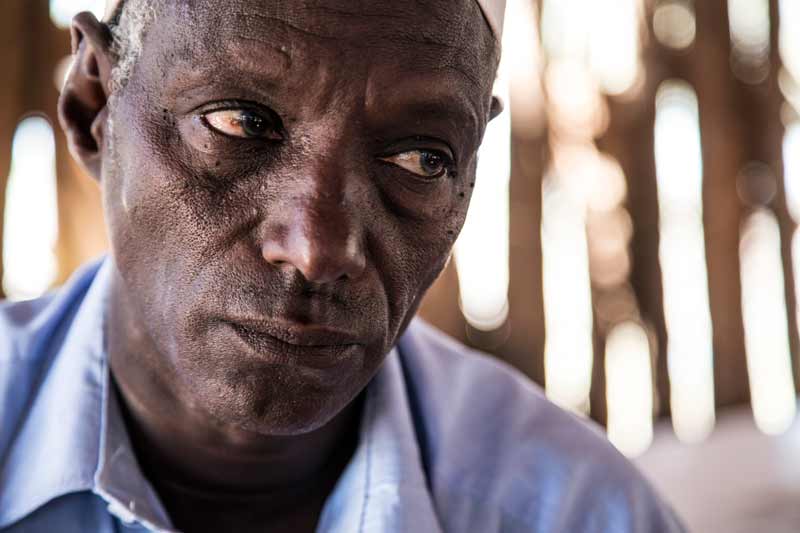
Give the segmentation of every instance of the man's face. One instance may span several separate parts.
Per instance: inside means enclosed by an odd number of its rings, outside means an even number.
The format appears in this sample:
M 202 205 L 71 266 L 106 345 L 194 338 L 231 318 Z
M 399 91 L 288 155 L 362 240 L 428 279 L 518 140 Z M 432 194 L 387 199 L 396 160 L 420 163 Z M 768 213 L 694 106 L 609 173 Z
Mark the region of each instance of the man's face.
M 474 0 L 425 3 L 412 0 L 269 2 L 261 0 L 198 0 L 169 7 L 149 29 L 136 70 L 112 107 L 113 135 L 104 165 L 104 198 L 121 288 L 134 315 L 172 375 L 179 376 L 172 385 L 177 396 L 222 420 L 263 434 L 296 434 L 316 429 L 336 415 L 366 386 L 414 313 L 424 293 L 443 268 L 464 220 L 474 181 L 477 149 L 489 115 L 493 70 L 491 37 Z

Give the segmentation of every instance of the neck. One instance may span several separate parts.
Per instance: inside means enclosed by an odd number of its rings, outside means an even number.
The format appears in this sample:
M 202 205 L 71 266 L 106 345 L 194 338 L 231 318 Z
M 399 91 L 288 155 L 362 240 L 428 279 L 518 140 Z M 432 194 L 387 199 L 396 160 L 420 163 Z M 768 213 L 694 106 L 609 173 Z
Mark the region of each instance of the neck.
M 360 398 L 326 426 L 312 433 L 294 437 L 269 437 L 223 427 L 199 417 L 199 413 L 190 410 L 171 408 L 167 417 L 156 415 L 131 392 L 124 392 L 125 388 L 114 375 L 123 415 L 137 459 L 145 475 L 151 483 L 166 490 L 180 491 L 188 497 L 248 500 L 255 497 L 263 501 L 274 495 L 291 499 L 328 479 L 337 480 L 357 445 L 357 433 L 361 404 Z

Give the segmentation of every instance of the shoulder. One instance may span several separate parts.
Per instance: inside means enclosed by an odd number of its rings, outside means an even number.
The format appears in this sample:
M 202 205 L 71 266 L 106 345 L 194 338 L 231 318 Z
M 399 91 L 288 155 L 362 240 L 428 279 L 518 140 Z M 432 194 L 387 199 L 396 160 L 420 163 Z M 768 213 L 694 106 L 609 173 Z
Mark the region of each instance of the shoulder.
M 609 444 L 599 427 L 562 410 L 547 400 L 540 388 L 519 372 L 503 362 L 466 347 L 417 319 L 401 339 L 400 349 L 423 456 L 436 501 L 448 509 L 444 514 L 459 522 L 455 529 L 481 523 L 487 532 L 504 524 L 502 530 L 596 532 L 656 532 L 681 531 L 671 512 L 658 498 L 636 469 Z
M 75 314 L 100 265 L 94 262 L 78 271 L 65 286 L 35 300 L 16 302 L 0 301 L 0 458 L 4 455 L 15 431 L 38 389 L 43 383 L 53 358 L 63 343 Z
M 92 282 L 102 263 L 94 262 L 79 269 L 63 287 L 52 291 L 39 298 L 25 301 L 0 301 L 0 361 L 4 364 L 10 361 L 35 356 L 38 351 L 31 348 L 39 347 L 43 336 L 52 335 L 61 323 L 76 311 L 82 299 Z

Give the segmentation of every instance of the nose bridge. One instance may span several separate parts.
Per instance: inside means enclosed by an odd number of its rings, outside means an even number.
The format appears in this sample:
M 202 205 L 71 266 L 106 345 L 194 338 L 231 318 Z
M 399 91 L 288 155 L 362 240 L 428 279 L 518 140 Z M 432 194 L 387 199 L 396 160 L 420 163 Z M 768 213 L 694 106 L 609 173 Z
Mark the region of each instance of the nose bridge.
M 348 209 L 348 203 L 345 196 L 344 184 L 330 180 L 319 180 L 316 187 L 306 190 L 296 192 L 292 198 L 288 222 L 290 232 L 295 238 L 307 241 L 309 246 L 323 247 L 331 252 L 348 248 L 349 244 L 356 236 L 356 226 L 353 214 Z
M 305 156 L 303 164 L 296 166 L 292 176 L 281 192 L 285 200 L 279 210 L 271 214 L 265 237 L 262 242 L 262 255 L 266 261 L 283 269 L 296 269 L 310 282 L 325 283 L 344 278 L 354 278 L 359 276 L 365 267 L 366 260 L 363 247 L 363 232 L 349 192 L 353 185 L 348 177 L 348 169 L 340 162 L 348 158 L 334 156 L 339 151 L 330 149 L 317 156 Z

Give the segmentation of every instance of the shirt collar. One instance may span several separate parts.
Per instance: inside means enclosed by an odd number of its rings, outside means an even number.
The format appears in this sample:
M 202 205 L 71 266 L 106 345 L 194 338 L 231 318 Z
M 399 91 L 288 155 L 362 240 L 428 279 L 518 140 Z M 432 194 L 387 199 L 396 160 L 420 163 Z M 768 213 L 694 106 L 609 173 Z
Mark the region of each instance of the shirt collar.
M 172 524 L 155 491 L 140 470 L 132 448 L 122 415 L 116 393 L 111 385 L 111 376 L 106 364 L 104 366 L 102 404 L 103 415 L 100 436 L 100 453 L 97 469 L 93 478 L 92 491 L 107 501 L 109 511 L 126 523 L 138 522 L 151 530 L 162 532 L 173 531 Z
M 77 280 L 65 289 L 77 308 L 73 318 L 64 320 L 65 336 L 50 356 L 51 367 L 45 371 L 43 380 L 6 461 L 7 470 L 0 472 L 0 486 L 14 490 L 0 490 L 0 528 L 21 519 L 57 497 L 76 492 L 91 491 L 107 501 L 110 512 L 125 522 L 138 522 L 151 530 L 172 531 L 171 523 L 155 492 L 138 467 L 113 389 L 106 360 L 104 325 L 112 267 L 111 259 L 107 259 L 77 275 Z M 422 464 L 398 350 L 394 348 L 368 387 L 357 449 L 325 505 L 318 528 L 319 532 L 404 531 L 440 531 Z
M 93 477 L 98 463 L 104 359 L 102 330 L 103 310 L 106 292 L 104 279 L 108 277 L 108 265 L 95 264 L 76 274 L 70 283 L 50 305 L 57 306 L 59 324 L 51 332 L 34 328 L 30 331 L 18 331 L 18 335 L 47 335 L 46 346 L 30 357 L 31 361 L 23 364 L 38 364 L 42 376 L 30 393 L 31 399 L 0 470 L 0 527 L 19 520 L 51 500 L 66 494 L 91 489 Z

